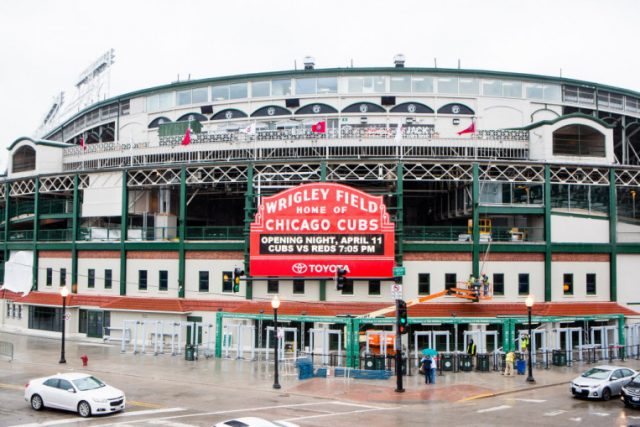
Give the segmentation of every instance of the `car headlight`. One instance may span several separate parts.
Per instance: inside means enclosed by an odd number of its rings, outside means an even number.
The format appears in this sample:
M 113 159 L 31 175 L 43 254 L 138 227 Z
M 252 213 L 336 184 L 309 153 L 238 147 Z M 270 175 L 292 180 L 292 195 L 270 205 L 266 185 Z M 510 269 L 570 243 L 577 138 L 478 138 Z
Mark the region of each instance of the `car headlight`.
M 104 398 L 93 397 L 92 400 L 97 403 L 105 403 L 108 401 L 106 400 L 108 399 Z

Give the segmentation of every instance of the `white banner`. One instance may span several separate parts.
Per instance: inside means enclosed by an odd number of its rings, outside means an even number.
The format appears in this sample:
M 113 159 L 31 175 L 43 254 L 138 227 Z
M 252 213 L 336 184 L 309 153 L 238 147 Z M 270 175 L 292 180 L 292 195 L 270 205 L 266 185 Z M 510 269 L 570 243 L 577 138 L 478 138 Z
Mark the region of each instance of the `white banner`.
M 5 263 L 4 276 L 4 284 L 2 288 L 8 290 L 15 292 L 22 292 L 24 296 L 28 295 L 32 287 L 33 273 L 33 251 L 21 251 L 13 252 L 12 250 L 9 260 Z

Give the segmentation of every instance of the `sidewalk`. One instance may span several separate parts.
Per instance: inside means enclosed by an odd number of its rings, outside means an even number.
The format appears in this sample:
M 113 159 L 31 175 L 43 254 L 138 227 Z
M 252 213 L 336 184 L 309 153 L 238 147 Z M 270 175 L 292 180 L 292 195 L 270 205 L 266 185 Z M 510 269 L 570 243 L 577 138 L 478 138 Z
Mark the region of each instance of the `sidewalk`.
M 576 364 L 571 367 L 552 367 L 548 369 L 534 369 L 535 384 L 526 383 L 526 374 L 506 378 L 498 372 L 445 372 L 437 377 L 435 385 L 424 384 L 424 375 L 403 376 L 404 393 L 396 393 L 396 376 L 386 380 L 369 380 L 335 377 L 298 380 L 295 368 L 289 369 L 281 364 L 279 381 L 283 388 L 277 391 L 272 388 L 274 361 L 247 361 L 231 359 L 200 358 L 196 361 L 186 361 L 183 356 L 121 353 L 119 344 L 105 343 L 98 339 L 69 339 L 65 346 L 66 365 L 59 365 L 61 338 L 37 336 L 28 336 L 14 332 L 0 331 L 0 340 L 14 343 L 14 359 L 11 363 L 6 357 L 0 357 L 0 371 L 28 371 L 38 375 L 49 375 L 56 372 L 77 370 L 103 374 L 110 374 L 134 378 L 143 376 L 179 383 L 195 383 L 211 385 L 212 388 L 257 390 L 296 394 L 330 399 L 377 403 L 423 403 L 427 401 L 451 402 L 469 400 L 561 384 L 568 384 L 571 379 L 595 364 Z M 640 360 L 614 361 L 614 363 L 640 370 Z M 88 367 L 83 368 L 80 357 L 85 354 L 89 357 Z

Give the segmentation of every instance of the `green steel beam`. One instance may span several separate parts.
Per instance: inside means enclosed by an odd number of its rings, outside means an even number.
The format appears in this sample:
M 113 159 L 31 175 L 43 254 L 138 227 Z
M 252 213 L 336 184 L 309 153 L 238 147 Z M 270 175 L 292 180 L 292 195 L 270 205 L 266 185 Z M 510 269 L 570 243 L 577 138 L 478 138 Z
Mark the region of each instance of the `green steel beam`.
M 320 279 L 319 282 L 319 301 L 326 301 L 326 279 Z
M 542 215 L 545 211 L 545 207 L 537 207 L 515 206 L 479 206 L 479 214 L 497 214 L 520 215 L 520 214 L 527 215 Z
M 40 182 L 39 177 L 35 177 L 34 207 L 33 230 L 33 250 L 32 281 L 32 290 L 37 292 L 38 286 L 38 272 L 39 258 L 38 256 L 37 245 L 40 227 L 39 210 L 39 203 L 40 199 L 39 195 L 40 187 Z
M 178 283 L 178 298 L 185 298 L 186 289 L 185 276 L 186 272 L 185 249 L 186 225 L 186 216 L 187 218 L 186 209 L 187 198 L 186 181 L 186 167 L 182 166 L 180 173 L 180 192 L 179 196 L 180 202 L 179 210 L 178 227 L 179 239 L 178 244 L 179 260 Z
M 546 164 L 544 168 L 544 176 L 545 180 L 544 187 L 544 229 L 545 253 L 544 280 L 544 301 L 549 303 L 552 299 L 552 262 L 551 219 L 551 182 L 550 165 Z
M 4 224 L 4 262 L 7 262 L 9 258 L 9 248 L 8 246 L 9 242 L 10 220 L 10 191 L 11 187 L 9 182 L 4 182 L 5 192 L 5 201 Z
M 404 194 L 403 190 L 404 166 L 402 162 L 398 162 L 397 167 L 396 192 L 395 196 L 396 200 L 395 226 L 396 228 L 395 233 L 397 253 L 395 257 L 396 265 L 401 266 L 403 265 L 403 255 L 404 251 L 403 244 L 404 234 L 403 227 L 404 221 L 403 204 Z
M 254 167 L 252 163 L 248 163 L 247 166 L 247 188 L 245 194 L 244 221 L 244 270 L 247 277 L 250 277 L 250 226 L 253 219 L 254 206 L 253 205 L 254 196 L 253 189 L 253 181 Z M 248 300 L 252 299 L 252 295 L 253 281 L 248 278 L 245 282 L 245 298 Z
M 624 330 L 625 320 L 623 315 L 622 315 L 617 318 L 618 327 L 618 335 L 619 345 L 623 346 L 623 350 L 626 343 Z
M 479 277 L 480 273 L 480 268 L 479 261 L 480 257 L 479 226 L 479 163 L 473 163 L 472 200 L 473 212 L 472 217 L 473 224 L 472 231 L 472 240 L 473 244 L 472 251 L 472 272 L 474 277 Z
M 610 301 L 617 301 L 617 194 L 615 184 L 616 175 L 615 174 L 615 168 L 611 167 L 609 171 L 609 229 L 611 249 L 609 267 L 610 265 Z M 623 336 L 624 334 L 618 335 Z
M 320 180 L 321 182 L 325 182 L 327 177 L 327 165 L 326 161 L 321 161 L 320 164 Z
M 126 285 L 127 277 L 127 273 L 126 269 L 127 265 L 126 259 L 127 255 L 126 250 L 126 243 L 128 231 L 128 172 L 125 168 L 122 173 L 122 178 L 121 221 L 120 255 L 120 262 L 119 287 L 120 295 L 123 296 L 127 294 L 127 289 Z
M 222 357 L 222 353 L 223 331 L 223 324 L 222 326 L 223 318 L 223 312 L 217 312 L 216 315 L 215 338 L 215 357 L 220 358 Z
M 73 178 L 73 204 L 72 227 L 71 254 L 71 292 L 76 293 L 78 288 L 77 282 L 78 278 L 78 264 L 77 247 L 76 243 L 78 235 L 80 210 L 79 185 L 79 177 L 76 173 Z

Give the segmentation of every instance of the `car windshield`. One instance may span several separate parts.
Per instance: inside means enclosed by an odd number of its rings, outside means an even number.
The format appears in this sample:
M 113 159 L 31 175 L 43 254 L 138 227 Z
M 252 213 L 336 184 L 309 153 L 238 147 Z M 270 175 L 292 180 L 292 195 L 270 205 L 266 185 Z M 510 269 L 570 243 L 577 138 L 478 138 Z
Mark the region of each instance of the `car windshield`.
M 611 371 L 603 369 L 597 368 L 592 368 L 586 372 L 581 375 L 581 377 L 585 378 L 598 379 L 607 379 L 609 376 Z
M 640 376 L 636 376 L 628 385 L 632 387 L 640 387 Z
M 77 388 L 82 391 L 90 390 L 100 388 L 106 385 L 98 379 L 92 376 L 82 378 L 78 379 L 72 381 Z

